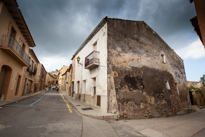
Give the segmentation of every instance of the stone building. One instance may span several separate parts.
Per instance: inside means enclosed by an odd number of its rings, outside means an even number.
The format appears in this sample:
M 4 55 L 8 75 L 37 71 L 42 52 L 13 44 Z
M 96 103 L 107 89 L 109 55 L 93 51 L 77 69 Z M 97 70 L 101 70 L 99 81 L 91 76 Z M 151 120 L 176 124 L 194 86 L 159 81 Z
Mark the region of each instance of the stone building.
M 60 88 L 58 89 L 65 91 L 65 84 L 64 86 L 65 80 L 65 75 L 61 75 L 63 74 L 67 71 L 68 67 L 69 66 L 62 66 L 60 70 L 59 71 L 58 84 L 58 85 Z
M 205 106 L 205 84 L 204 86 L 202 82 L 187 81 L 188 87 L 193 86 L 195 88 L 201 88 L 199 89 L 193 89 L 189 91 L 190 97 L 190 99 L 191 105 L 204 106 Z
M 71 94 L 71 90 L 70 92 L 71 88 L 71 72 L 72 64 L 70 64 L 67 70 L 66 70 L 64 74 L 62 74 L 62 77 L 63 81 L 62 79 L 63 87 L 61 90 L 66 91 L 70 96 Z
M 58 79 L 59 74 L 59 70 L 56 69 L 56 71 L 51 71 L 50 73 L 54 78 L 54 85 L 56 85 L 57 84 L 58 86 L 58 81 L 59 77 Z
M 17 0 L 0 0 L 0 96 L 1 100 L 7 100 L 15 98 L 21 96 L 24 91 L 25 85 L 25 81 L 26 77 L 25 72 L 26 68 L 30 66 L 29 49 L 30 47 L 34 47 L 36 46 L 28 28 L 28 27 L 20 10 L 16 1 Z
M 45 69 L 43 65 L 44 64 L 39 63 L 37 66 L 37 72 L 35 76 L 35 80 L 34 91 L 35 92 L 42 90 L 45 88 L 46 78 L 47 71 Z
M 56 85 L 56 83 L 54 79 L 56 78 L 49 72 L 47 72 L 46 76 L 46 80 L 45 85 L 49 87 L 52 85 Z
M 194 29 L 202 42 L 205 48 L 205 43 L 204 45 L 205 39 L 205 7 L 204 9 L 205 5 L 205 1 L 203 0 L 190 0 L 191 3 L 194 2 L 195 7 L 197 15 L 198 16 L 196 16 L 191 19 L 190 20 L 194 28 Z
M 62 90 L 68 93 L 69 87 L 68 85 L 69 81 L 68 83 L 69 75 L 68 68 L 63 75 L 62 73 L 62 77 L 63 81 L 62 79 L 63 88 L 60 90 Z
M 137 21 L 117 19 L 109 18 L 105 17 L 97 26 L 74 54 L 76 60 L 72 60 L 75 64 L 74 68 L 75 72 L 74 86 L 75 98 L 93 106 L 99 107 L 102 111 L 110 113 L 116 113 L 120 117 L 127 117 L 131 118 L 136 117 L 153 117 L 172 116 L 189 105 L 189 97 L 185 72 L 183 61 L 167 44 L 156 32 L 143 21 Z

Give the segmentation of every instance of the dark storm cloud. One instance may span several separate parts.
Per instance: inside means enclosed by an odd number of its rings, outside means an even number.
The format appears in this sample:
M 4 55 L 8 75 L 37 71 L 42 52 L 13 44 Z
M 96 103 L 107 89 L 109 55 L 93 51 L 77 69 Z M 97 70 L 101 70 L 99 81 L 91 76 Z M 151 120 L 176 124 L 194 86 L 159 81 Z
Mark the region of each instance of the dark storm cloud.
M 34 50 L 39 58 L 40 62 L 44 57 L 50 57 L 56 54 L 57 55 L 70 59 L 74 53 L 100 21 L 106 16 L 113 18 L 118 18 L 134 20 L 143 20 L 159 34 L 172 48 L 177 49 L 184 46 L 187 46 L 188 43 L 194 41 L 197 37 L 189 21 L 189 19 L 195 16 L 195 12 L 193 2 L 192 4 L 187 0 L 117 0 L 55 0 L 17 0 L 19 4 L 21 10 L 27 23 L 35 42 L 37 46 Z

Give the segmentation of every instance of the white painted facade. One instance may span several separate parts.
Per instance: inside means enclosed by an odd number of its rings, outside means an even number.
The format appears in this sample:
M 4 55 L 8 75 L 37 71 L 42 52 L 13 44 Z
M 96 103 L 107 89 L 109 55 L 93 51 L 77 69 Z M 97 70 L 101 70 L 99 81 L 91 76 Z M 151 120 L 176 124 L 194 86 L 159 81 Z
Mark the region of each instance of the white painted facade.
M 75 57 L 80 57 L 80 59 L 79 64 L 76 59 L 75 66 L 75 90 L 75 94 L 78 94 L 78 83 L 80 83 L 79 86 L 79 94 L 84 94 L 91 97 L 96 99 L 96 96 L 100 96 L 101 96 L 100 107 L 102 111 L 107 112 L 107 22 L 92 38 L 79 52 Z M 97 49 L 100 53 L 99 52 L 100 65 L 94 68 L 90 69 L 85 69 L 85 57 L 95 50 L 93 45 L 97 42 Z M 94 95 L 94 88 L 93 90 L 94 83 L 94 79 L 92 78 L 96 78 L 96 94 L 95 98 L 93 95 Z M 91 105 L 97 106 L 97 104 L 94 104 L 89 101 L 85 99 L 85 102 Z

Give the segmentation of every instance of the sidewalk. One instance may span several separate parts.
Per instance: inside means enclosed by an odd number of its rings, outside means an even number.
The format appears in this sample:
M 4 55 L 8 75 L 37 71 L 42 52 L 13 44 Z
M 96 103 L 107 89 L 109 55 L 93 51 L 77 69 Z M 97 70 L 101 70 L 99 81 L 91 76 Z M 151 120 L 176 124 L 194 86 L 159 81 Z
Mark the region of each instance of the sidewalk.
M 117 116 L 117 114 L 106 113 L 102 111 L 96 107 L 89 105 L 78 100 L 76 100 L 69 96 L 65 91 L 61 91 L 62 93 L 68 100 L 77 110 L 80 114 L 90 117 L 98 119 L 108 120 L 113 119 L 118 119 Z M 85 110 L 86 109 L 88 110 Z
M 4 101 L 0 101 L 0 107 L 1 107 L 8 104 L 18 101 L 22 100 L 37 94 L 41 93 L 43 91 L 38 91 L 40 92 L 36 92 L 31 94 L 27 94 L 23 96 L 18 97 L 10 100 Z

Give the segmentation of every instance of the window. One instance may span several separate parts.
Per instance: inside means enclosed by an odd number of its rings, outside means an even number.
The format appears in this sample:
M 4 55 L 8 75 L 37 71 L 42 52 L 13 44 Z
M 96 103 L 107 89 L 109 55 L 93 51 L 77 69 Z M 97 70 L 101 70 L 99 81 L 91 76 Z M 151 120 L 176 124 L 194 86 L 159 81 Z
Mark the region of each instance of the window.
M 176 82 L 175 84 L 177 91 L 177 92 L 179 96 L 178 84 Z
M 21 76 L 18 76 L 18 78 L 16 88 L 15 95 L 17 95 L 18 94 L 19 86 L 21 78 Z
M 166 63 L 166 58 L 164 54 L 161 54 L 161 57 L 162 63 Z
M 96 41 L 93 45 L 93 50 L 96 51 L 97 51 L 97 43 Z
M 34 61 L 32 59 L 31 64 L 31 70 L 33 70 L 34 65 Z
M 93 88 L 94 94 L 95 97 L 96 93 L 96 78 L 93 78 L 94 84 Z
M 166 87 L 168 89 L 170 89 L 169 82 L 167 81 L 165 81 Z

